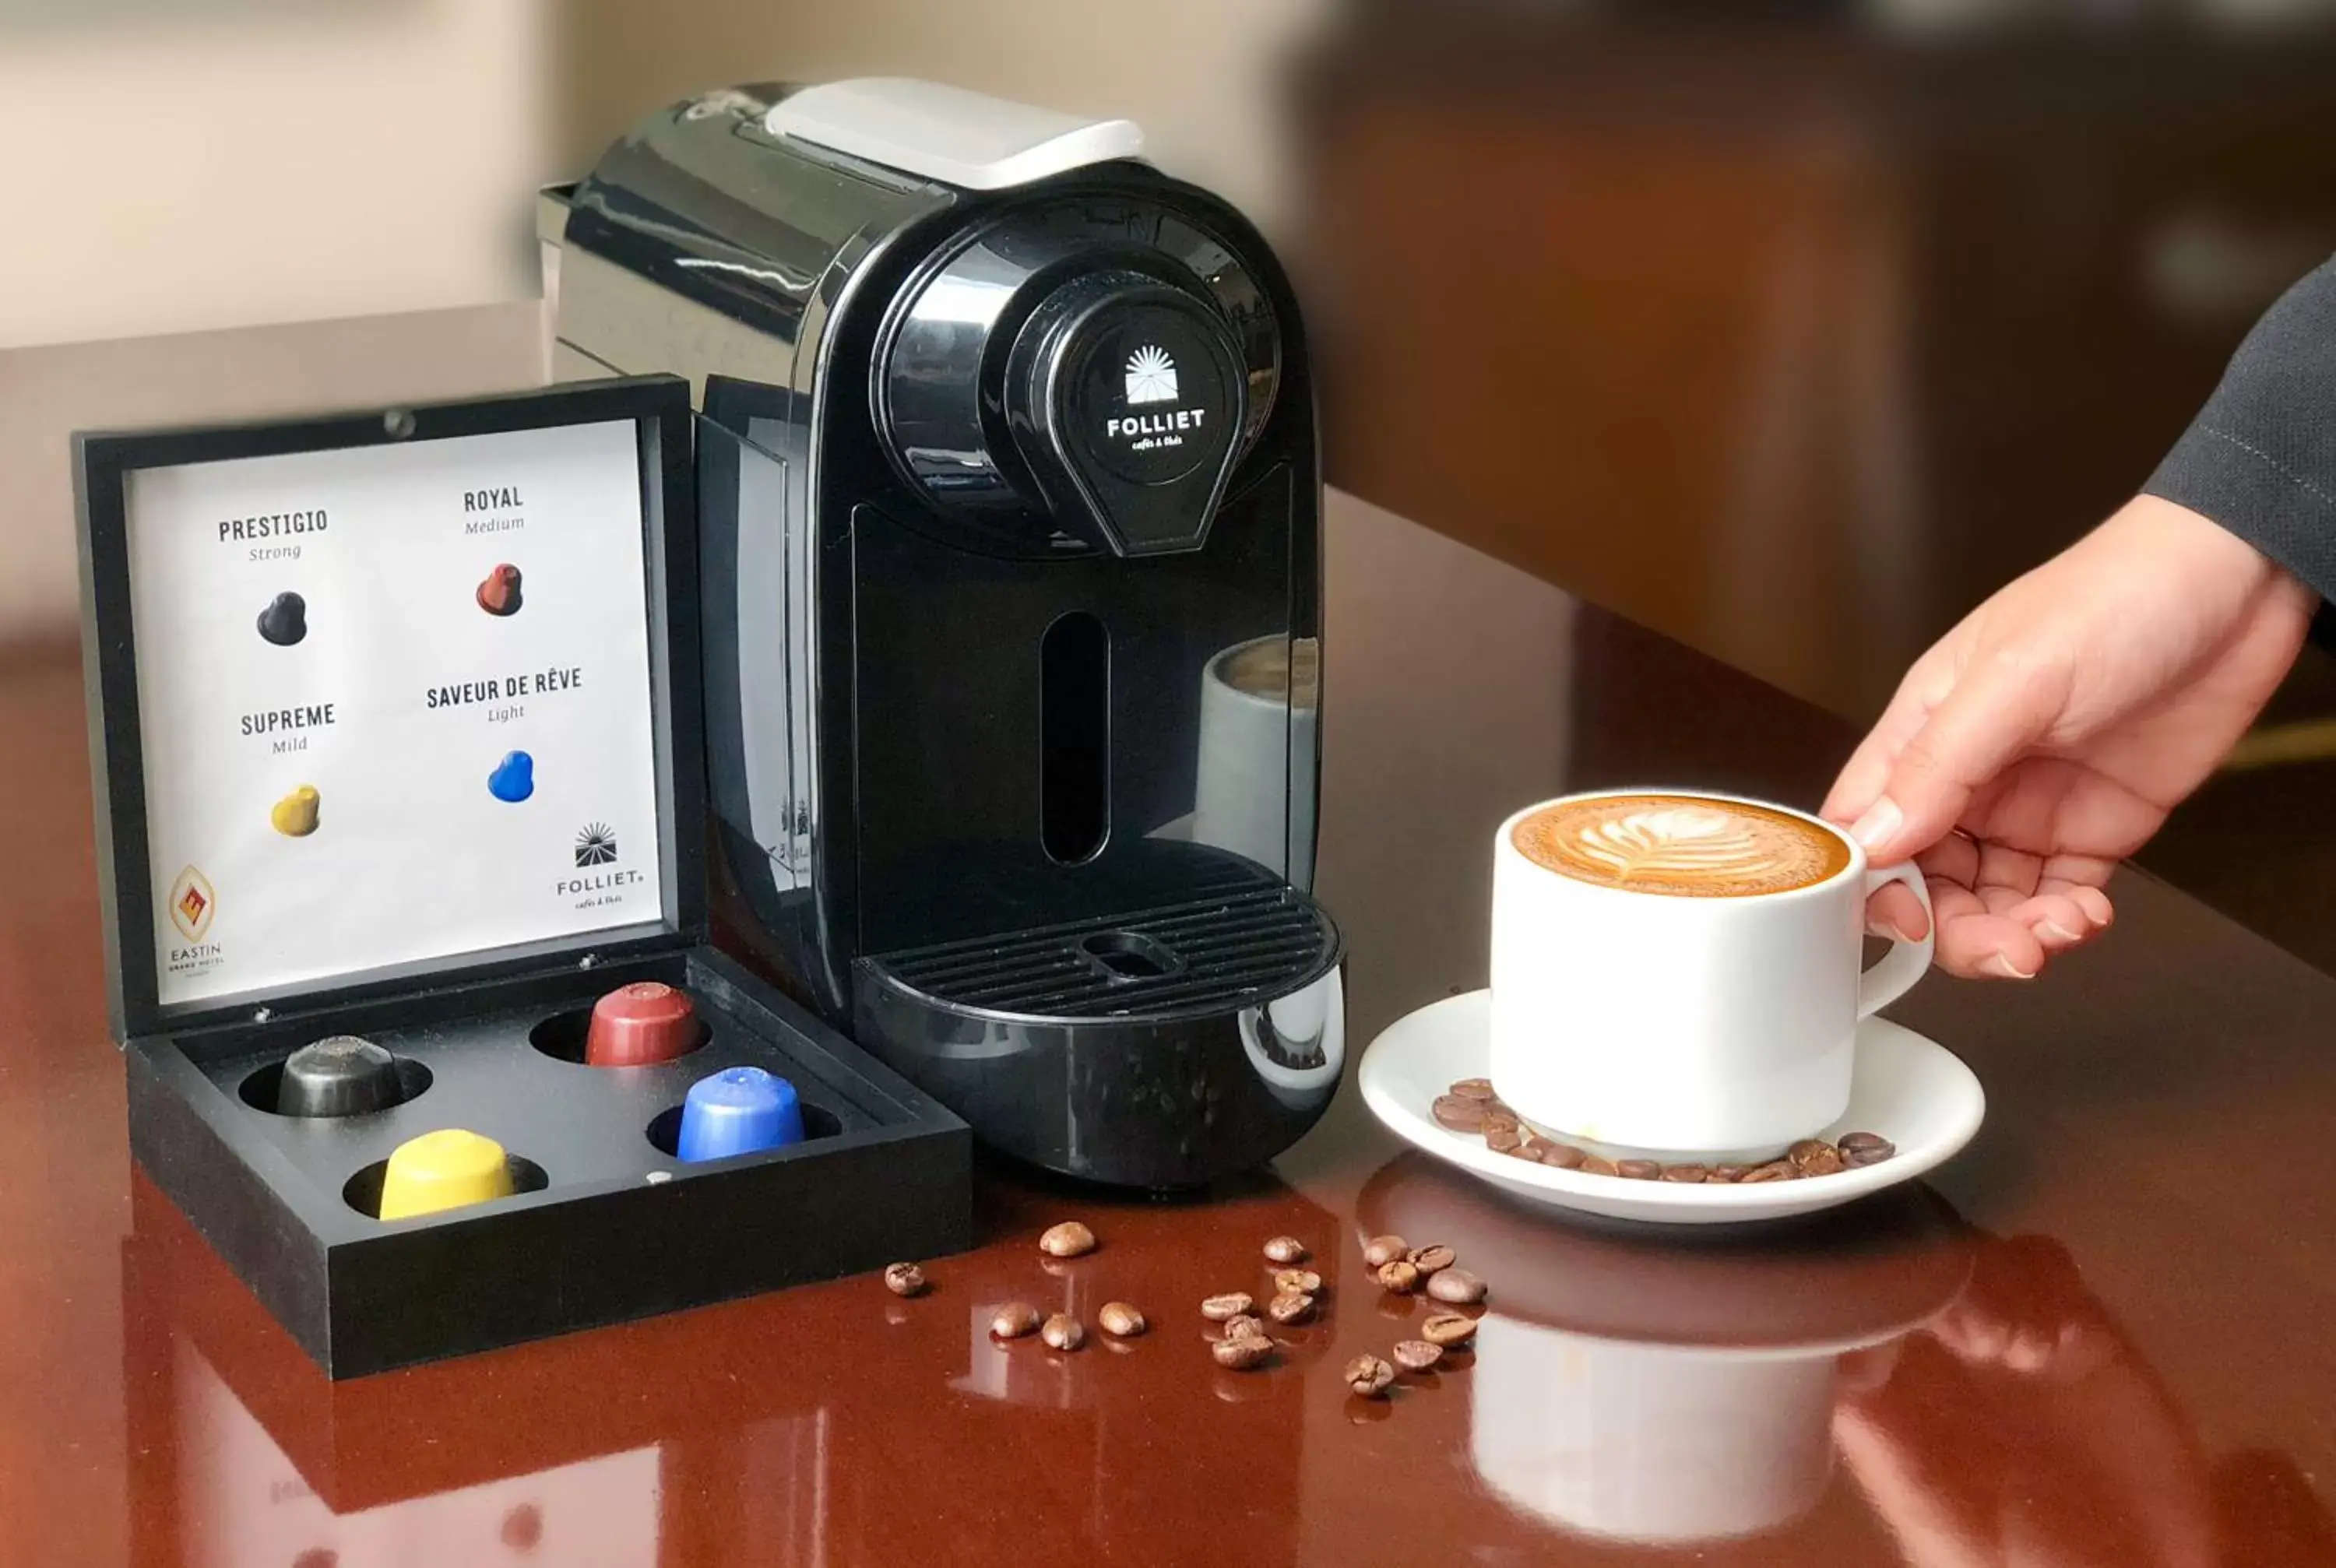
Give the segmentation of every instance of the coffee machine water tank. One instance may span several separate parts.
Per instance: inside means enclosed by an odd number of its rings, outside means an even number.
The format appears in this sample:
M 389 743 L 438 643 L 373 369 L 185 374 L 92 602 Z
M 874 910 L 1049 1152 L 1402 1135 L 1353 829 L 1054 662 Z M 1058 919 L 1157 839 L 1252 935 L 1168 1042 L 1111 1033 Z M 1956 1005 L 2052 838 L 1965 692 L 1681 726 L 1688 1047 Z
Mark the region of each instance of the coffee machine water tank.
M 1181 1188 L 1270 1159 L 1318 1119 L 1338 1086 L 1345 1050 L 1340 936 L 1311 896 L 1319 748 L 1320 494 L 1309 365 L 1290 286 L 1260 234 L 1223 201 L 1143 162 L 1141 131 L 919 83 L 885 80 L 716 91 L 651 116 L 539 212 L 560 376 L 682 373 L 695 388 L 706 717 L 725 921 L 798 996 L 961 1115 L 993 1148 L 1042 1167 L 1114 1183 Z

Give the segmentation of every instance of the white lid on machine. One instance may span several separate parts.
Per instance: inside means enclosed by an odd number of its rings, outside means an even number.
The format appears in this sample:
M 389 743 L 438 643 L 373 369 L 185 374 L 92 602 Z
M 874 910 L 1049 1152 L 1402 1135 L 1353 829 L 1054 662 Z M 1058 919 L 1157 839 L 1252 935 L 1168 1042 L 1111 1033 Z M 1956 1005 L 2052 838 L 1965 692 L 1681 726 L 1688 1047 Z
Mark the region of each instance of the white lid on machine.
M 1141 157 L 1145 141 L 1141 128 L 1126 119 L 1093 120 L 930 82 L 903 78 L 860 78 L 807 87 L 777 102 L 765 116 L 766 131 L 962 189 L 989 190 L 1023 185 L 1083 166 Z

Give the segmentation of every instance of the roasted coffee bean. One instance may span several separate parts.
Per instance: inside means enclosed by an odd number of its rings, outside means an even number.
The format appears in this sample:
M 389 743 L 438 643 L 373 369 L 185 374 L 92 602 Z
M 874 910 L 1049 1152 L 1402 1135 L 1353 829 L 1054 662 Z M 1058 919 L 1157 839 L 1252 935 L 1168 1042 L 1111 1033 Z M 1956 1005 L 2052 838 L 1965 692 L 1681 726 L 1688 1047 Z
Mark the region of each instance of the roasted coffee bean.
M 1489 1102 L 1494 1098 L 1494 1092 L 1489 1079 L 1481 1076 L 1456 1081 L 1450 1086 L 1449 1092 L 1452 1096 L 1481 1102 Z
M 1688 1184 L 1704 1183 L 1709 1176 L 1708 1167 L 1699 1164 L 1683 1163 L 1666 1165 L 1662 1170 L 1662 1181 Z
M 1615 1164 L 1601 1157 L 1586 1154 L 1577 1168 L 1585 1174 L 1612 1177 L 1618 1174 L 1618 1169 Z
M 1456 1261 L 1456 1254 L 1450 1246 L 1436 1244 L 1413 1249 L 1407 1255 L 1407 1260 L 1423 1275 L 1430 1275 L 1452 1266 Z
M 1515 1130 L 1521 1127 L 1520 1119 L 1514 1111 L 1493 1101 L 1485 1105 L 1484 1121 L 1487 1129 L 1501 1128 Z
M 1397 1258 L 1381 1266 L 1377 1272 L 1377 1281 L 1385 1290 L 1406 1295 L 1417 1289 L 1421 1275 L 1416 1267 L 1405 1259 Z
M 1399 1341 L 1392 1349 L 1392 1359 L 1403 1370 L 1414 1372 L 1425 1371 L 1434 1367 L 1443 1357 L 1444 1348 L 1437 1343 L 1422 1339 Z
M 1484 1127 L 1484 1108 L 1482 1102 L 1454 1096 L 1444 1096 L 1436 1098 L 1431 1105 L 1431 1115 L 1439 1125 L 1456 1132 L 1475 1134 Z
M 914 1262 L 896 1262 L 886 1267 L 882 1276 L 885 1286 L 894 1294 L 904 1297 L 912 1297 L 923 1293 L 928 1288 L 927 1279 L 920 1265 Z
M 1455 1267 L 1445 1270 L 1429 1277 L 1426 1290 L 1431 1298 L 1448 1304 L 1473 1304 L 1483 1301 L 1487 1294 L 1487 1287 L 1481 1279 L 1465 1270 Z
M 1514 1154 L 1521 1148 L 1524 1139 L 1515 1125 L 1494 1125 L 1487 1123 L 1484 1135 L 1487 1147 L 1495 1153 Z
M 1551 1167 L 1564 1169 L 1577 1169 L 1582 1166 L 1587 1157 L 1585 1152 L 1575 1146 L 1560 1143 L 1543 1143 L 1540 1149 L 1541 1163 Z
M 1805 1140 L 1792 1145 L 1787 1152 L 1787 1159 L 1803 1176 L 1815 1176 L 1839 1173 L 1845 1168 L 1839 1152 L 1831 1144 L 1821 1140 Z
M 1302 1322 L 1313 1314 L 1316 1305 L 1312 1296 L 1298 1292 L 1286 1292 L 1276 1295 L 1268 1304 L 1266 1311 L 1276 1322 L 1287 1325 Z
M 1082 1256 L 1094 1251 L 1098 1243 L 1090 1228 L 1073 1220 L 1055 1225 L 1043 1233 L 1039 1241 L 1040 1250 L 1050 1256 L 1066 1259 Z
M 1477 1320 L 1457 1312 L 1440 1311 L 1432 1313 L 1418 1325 L 1418 1332 L 1423 1339 L 1436 1345 L 1448 1347 L 1465 1343 L 1475 1337 L 1477 1330 Z
M 1267 1338 L 1267 1333 L 1263 1320 L 1252 1314 L 1243 1313 L 1224 1320 L 1222 1326 L 1222 1338 Z
M 1266 1242 L 1262 1249 L 1265 1257 L 1273 1263 L 1286 1265 L 1300 1263 L 1306 1261 L 1309 1254 L 1307 1246 L 1297 1238 L 1286 1235 L 1278 1235 Z
M 1713 1167 L 1708 1180 L 1719 1183 L 1737 1183 L 1742 1181 L 1754 1167 L 1739 1164 L 1726 1164 Z
M 1248 1370 L 1262 1366 L 1273 1357 L 1275 1348 L 1271 1339 L 1260 1336 L 1225 1337 L 1211 1346 L 1212 1356 L 1219 1365 L 1234 1370 Z
M 1545 1146 L 1542 1141 L 1529 1135 L 1521 1135 L 1518 1144 L 1514 1147 L 1498 1149 L 1494 1151 L 1530 1163 L 1539 1163 L 1542 1150 Z
M 1017 1301 L 1008 1303 L 997 1309 L 990 1326 L 991 1335 L 1001 1339 L 1017 1339 L 1028 1335 L 1040 1326 L 1041 1318 L 1036 1308 L 1027 1303 Z
M 1888 1139 L 1869 1132 L 1857 1132 L 1844 1135 L 1837 1145 L 1844 1164 L 1850 1168 L 1861 1168 L 1892 1157 L 1896 1153 L 1894 1144 Z
M 1045 1320 L 1040 1331 L 1043 1341 L 1055 1349 L 1066 1351 L 1076 1350 L 1085 1343 L 1085 1329 L 1078 1320 L 1067 1314 L 1057 1313 L 1050 1316 Z
M 1799 1174 L 1788 1161 L 1775 1161 L 1758 1166 L 1747 1173 L 1740 1180 L 1742 1183 L 1747 1184 L 1796 1179 Z
M 1398 1235 L 1381 1235 L 1371 1239 L 1363 1249 L 1363 1260 L 1368 1266 L 1375 1270 L 1392 1261 L 1405 1257 L 1408 1251 L 1407 1243 Z
M 1272 1276 L 1272 1281 L 1277 1294 L 1297 1293 L 1310 1296 L 1317 1295 L 1321 1291 L 1323 1281 L 1319 1272 L 1307 1269 L 1292 1269 L 1277 1270 Z
M 1133 1338 L 1145 1333 L 1148 1325 L 1144 1314 L 1130 1303 L 1114 1300 L 1105 1304 L 1098 1311 L 1098 1323 L 1105 1332 L 1116 1338 Z
M 1356 1357 L 1347 1364 L 1342 1376 L 1354 1394 L 1367 1398 L 1381 1398 L 1395 1379 L 1396 1370 L 1388 1362 L 1375 1356 L 1366 1354 Z
M 1221 1323 L 1237 1316 L 1250 1312 L 1254 1305 L 1253 1299 L 1245 1292 L 1228 1292 L 1206 1298 L 1201 1305 L 1201 1311 L 1205 1318 Z
M 1660 1180 L 1662 1168 L 1658 1162 L 1641 1159 L 1630 1159 L 1616 1162 L 1615 1173 L 1624 1179 L 1641 1180 Z

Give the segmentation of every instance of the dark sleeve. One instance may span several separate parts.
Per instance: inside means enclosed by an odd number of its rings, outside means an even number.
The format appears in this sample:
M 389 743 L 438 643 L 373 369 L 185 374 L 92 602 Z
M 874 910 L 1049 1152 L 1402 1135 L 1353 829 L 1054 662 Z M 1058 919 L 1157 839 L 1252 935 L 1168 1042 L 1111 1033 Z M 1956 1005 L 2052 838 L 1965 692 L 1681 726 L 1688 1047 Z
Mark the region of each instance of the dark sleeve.
M 2336 262 L 2330 262 L 2294 285 L 2259 321 L 2240 346 L 2214 395 L 2144 487 L 2144 492 L 2199 511 L 2246 540 L 2328 599 L 2336 599 Z

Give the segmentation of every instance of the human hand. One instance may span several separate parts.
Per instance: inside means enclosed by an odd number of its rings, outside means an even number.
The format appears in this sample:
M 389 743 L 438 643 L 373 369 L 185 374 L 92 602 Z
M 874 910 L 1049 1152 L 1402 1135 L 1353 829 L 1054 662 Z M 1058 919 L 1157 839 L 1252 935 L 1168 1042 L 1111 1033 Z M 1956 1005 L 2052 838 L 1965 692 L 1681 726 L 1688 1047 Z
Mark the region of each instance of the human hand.
M 2078 945 L 2112 921 L 2107 877 L 2209 774 L 2262 709 L 2299 651 L 2317 600 L 2311 590 L 2238 537 L 2191 510 L 2146 495 L 2136 499 L 2081 541 L 1990 598 L 1912 667 L 1886 711 L 1835 782 L 1823 814 L 1848 825 L 1877 866 L 1914 857 L 1930 881 L 1940 966 L 1965 977 L 2033 978 L 2049 954 Z M 1877 931 L 1918 939 L 1925 927 L 1919 903 L 1902 884 L 1877 892 L 1867 913 Z

